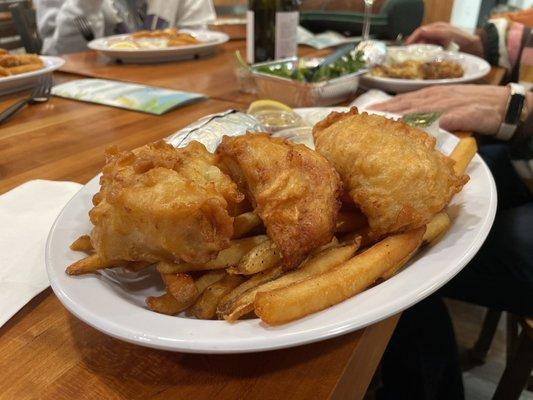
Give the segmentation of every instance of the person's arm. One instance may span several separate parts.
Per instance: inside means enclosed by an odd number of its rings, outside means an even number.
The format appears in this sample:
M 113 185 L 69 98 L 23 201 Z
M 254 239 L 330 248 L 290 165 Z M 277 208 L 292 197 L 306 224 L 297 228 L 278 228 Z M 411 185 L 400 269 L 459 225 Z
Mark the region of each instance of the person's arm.
M 151 0 L 148 4 L 148 8 L 147 13 L 149 17 L 152 16 L 166 20 L 170 26 L 191 27 L 205 25 L 215 20 L 216 16 L 213 4 L 211 0 Z
M 501 124 L 506 109 L 510 91 L 507 87 L 487 85 L 471 85 L 444 85 L 434 86 L 404 94 L 398 95 L 389 100 L 379 104 L 371 105 L 371 109 L 404 115 L 415 112 L 441 112 L 440 124 L 441 128 L 451 131 L 473 131 L 490 135 L 495 135 Z
M 104 30 L 104 19 L 101 10 L 102 4 L 104 0 L 36 0 L 34 3 L 36 9 L 38 30 L 43 40 L 42 54 L 60 54 L 81 51 L 87 49 L 87 43 L 78 30 L 73 20 L 78 16 L 85 16 L 91 24 L 94 33 L 97 38 L 103 36 Z
M 199 26 L 206 25 L 216 19 L 216 15 L 212 0 L 183 0 L 179 2 L 178 13 L 176 17 L 176 26 Z
M 457 44 L 461 51 L 481 57 L 483 57 L 483 45 L 479 36 L 475 34 L 471 34 L 462 29 L 443 22 L 437 22 L 431 24 L 425 25 L 418 28 L 406 39 L 406 44 L 423 43 L 435 44 L 446 48 L 453 42 Z

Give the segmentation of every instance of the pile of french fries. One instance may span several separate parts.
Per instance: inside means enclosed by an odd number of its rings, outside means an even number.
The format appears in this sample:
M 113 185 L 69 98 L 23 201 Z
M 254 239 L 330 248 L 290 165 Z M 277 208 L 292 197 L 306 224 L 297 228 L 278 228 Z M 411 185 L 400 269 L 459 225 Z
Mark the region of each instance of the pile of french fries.
M 279 325 L 295 320 L 337 304 L 365 290 L 372 285 L 395 275 L 424 244 L 432 244 L 444 234 L 452 223 L 446 211 L 439 212 L 425 227 L 388 236 L 376 243 L 370 243 L 365 234 L 367 228 L 365 216 L 356 211 L 340 212 L 337 224 L 337 235 L 330 243 L 316 250 L 295 269 L 286 272 L 280 264 L 281 256 L 275 245 L 265 233 L 260 218 L 253 212 L 243 213 L 234 218 L 234 237 L 229 247 L 219 252 L 216 258 L 202 265 L 160 262 L 155 265 L 165 285 L 165 293 L 159 296 L 146 298 L 146 304 L 152 311 L 174 316 L 183 312 L 199 319 L 224 319 L 230 322 L 255 315 L 269 325 Z M 112 267 L 122 267 L 133 271 L 148 268 L 148 262 L 127 262 L 120 265 L 110 265 L 103 262 L 95 253 L 67 267 L 67 273 L 73 275 L 95 272 L 100 269 Z M 465 138 L 460 140 L 450 157 L 455 160 L 456 173 L 462 174 L 477 151 L 476 143 L 473 138 Z M 90 238 L 85 234 L 72 243 L 71 250 L 92 252 Z

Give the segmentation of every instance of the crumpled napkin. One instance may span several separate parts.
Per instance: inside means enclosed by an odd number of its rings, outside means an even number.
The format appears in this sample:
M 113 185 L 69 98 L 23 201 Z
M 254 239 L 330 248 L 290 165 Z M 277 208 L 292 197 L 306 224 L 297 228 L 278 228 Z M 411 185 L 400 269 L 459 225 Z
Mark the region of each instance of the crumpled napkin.
M 0 327 L 36 295 L 49 286 L 45 264 L 45 245 L 50 228 L 61 210 L 82 185 L 72 182 L 64 182 L 40 180 L 34 180 L 25 183 L 10 191 L 0 196 Z
M 354 101 L 351 102 L 349 106 L 351 107 L 355 106 L 361 111 L 367 111 L 368 107 L 374 104 L 383 102 L 394 97 L 388 94 L 383 91 L 375 89 L 371 89 L 357 97 Z

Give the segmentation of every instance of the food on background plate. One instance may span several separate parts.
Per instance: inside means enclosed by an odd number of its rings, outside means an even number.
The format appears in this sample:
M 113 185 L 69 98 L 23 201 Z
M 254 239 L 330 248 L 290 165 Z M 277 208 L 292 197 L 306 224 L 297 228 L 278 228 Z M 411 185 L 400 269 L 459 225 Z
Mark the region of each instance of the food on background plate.
M 372 76 L 401 79 L 422 80 L 448 79 L 455 78 L 460 78 L 465 74 L 462 65 L 454 61 L 446 60 L 438 60 L 425 62 L 423 61 L 410 60 L 390 65 L 379 65 L 372 68 L 370 72 Z
M 366 66 L 362 52 L 350 52 L 333 63 L 323 66 L 315 73 L 312 67 L 316 65 L 321 60 L 315 59 L 300 59 L 296 61 L 273 63 L 269 63 L 266 65 L 260 65 L 252 66 L 253 71 L 267 74 L 302 82 L 321 82 L 337 78 L 346 75 L 357 72 Z
M 363 130 L 373 126 L 386 133 L 384 149 L 391 146 L 397 130 L 407 137 L 406 149 L 392 160 L 379 148 L 369 147 L 362 155 L 348 154 L 353 161 L 361 158 L 372 159 L 377 170 L 390 173 L 389 169 L 402 168 L 409 179 L 403 190 L 414 199 L 412 206 L 424 209 L 427 215 L 415 224 L 401 228 L 401 232 L 383 233 L 384 237 L 368 239 L 372 217 L 352 203 L 346 203 L 338 214 L 341 183 L 332 165 L 316 151 L 262 134 L 249 134 L 232 138 L 225 136 L 215 155 L 207 153 L 201 144 L 194 142 L 179 150 L 160 142 L 129 152 L 110 151 L 101 184 L 101 189 L 94 199 L 96 207 L 103 203 L 105 208 L 127 206 L 132 215 L 119 213 L 104 223 L 117 222 L 121 229 L 110 232 L 121 258 L 116 259 L 102 256 L 108 249 L 98 236 L 97 226 L 89 235 L 83 235 L 71 245 L 71 249 L 91 254 L 67 268 L 68 273 L 90 273 L 106 267 L 122 267 L 135 272 L 155 263 L 157 267 L 147 273 L 159 273 L 166 291 L 159 296 L 147 297 L 146 304 L 152 311 L 170 315 L 182 313 L 201 319 L 223 318 L 230 322 L 256 314 L 267 324 L 276 325 L 292 321 L 336 304 L 399 272 L 421 245 L 434 245 L 452 223 L 443 207 L 468 179 L 462 174 L 475 152 L 475 142 L 463 139 L 449 157 L 454 163 L 433 149 L 432 139 L 422 132 L 409 132 L 402 122 L 391 124 L 387 119 L 367 120 L 354 110 L 345 114 L 334 113 L 316 126 L 315 135 L 321 136 L 328 128 L 345 119 L 350 121 L 346 129 L 365 137 L 357 128 L 360 124 Z M 218 223 L 215 216 L 210 224 L 194 227 L 213 238 L 211 228 L 225 245 L 202 254 L 204 243 L 188 243 L 204 261 L 185 261 L 181 253 L 168 257 L 169 249 L 153 252 L 153 241 L 160 246 L 162 239 L 172 240 L 190 228 L 185 214 L 172 221 L 175 230 L 150 230 L 167 219 L 165 204 L 174 206 L 191 195 L 187 192 L 210 186 L 207 204 L 215 199 L 222 217 L 232 222 L 230 227 Z M 423 171 L 438 182 L 442 174 L 456 184 L 440 209 L 431 214 L 431 198 L 411 174 Z M 369 179 L 367 185 L 381 193 L 394 189 L 375 179 Z M 350 173 L 365 180 L 370 169 L 353 168 Z M 135 212 L 146 209 L 142 214 L 143 224 L 137 224 Z M 187 185 L 178 184 L 179 180 L 164 179 L 169 175 L 187 180 Z M 345 146 L 338 151 L 351 153 L 353 148 Z M 120 241 L 132 233 L 136 240 Z M 146 232 L 156 236 L 157 240 L 143 236 Z M 456 169 L 453 176 L 449 169 L 451 165 Z M 145 245 L 150 250 L 143 257 Z M 348 173 L 342 165 L 341 175 Z M 354 115 L 362 119 L 348 120 Z M 192 209 L 197 210 L 197 204 L 193 202 Z
M 16 75 L 41 69 L 45 66 L 43 62 L 39 56 L 35 54 L 9 54 L 5 49 L 0 49 L 0 77 Z
M 339 198 L 342 188 L 338 174 L 325 158 L 303 145 L 294 144 L 286 140 L 271 137 L 266 134 L 248 134 L 243 136 L 233 137 L 224 137 L 216 152 L 225 170 L 251 202 L 254 210 L 264 223 L 268 235 L 277 247 L 281 255 L 283 264 L 288 268 L 296 266 L 300 262 L 314 249 L 332 240 L 340 203 Z
M 109 48 L 116 49 L 152 49 L 172 47 L 178 47 L 202 43 L 192 35 L 188 33 L 179 31 L 175 28 L 168 28 L 170 29 L 149 31 L 145 30 L 136 32 L 124 39 L 113 41 L 109 44 Z
M 415 229 L 428 223 L 435 214 L 443 210 L 454 194 L 458 193 L 468 180 L 468 176 L 455 174 L 453 161 L 435 149 L 435 139 L 423 132 L 409 126 L 401 121 L 393 121 L 382 116 L 359 113 L 355 107 L 345 113 L 333 112 L 325 119 L 314 126 L 313 133 L 315 140 L 316 150 L 332 162 L 342 178 L 346 192 L 351 200 L 358 206 L 368 219 L 371 237 L 378 238 L 386 234 Z

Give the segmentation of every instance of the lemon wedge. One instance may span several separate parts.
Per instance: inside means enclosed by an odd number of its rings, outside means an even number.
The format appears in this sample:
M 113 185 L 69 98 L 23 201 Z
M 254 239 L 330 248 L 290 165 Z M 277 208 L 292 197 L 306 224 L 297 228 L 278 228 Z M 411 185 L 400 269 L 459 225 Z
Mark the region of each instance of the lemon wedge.
M 293 112 L 292 108 L 280 102 L 274 100 L 266 99 L 261 99 L 251 103 L 247 111 L 248 114 L 253 114 L 264 111 L 269 110 L 278 110 L 282 111 Z
M 120 41 L 122 42 L 117 42 L 110 45 L 109 46 L 110 49 L 138 49 L 138 45 L 137 45 L 134 43 L 126 41 Z

